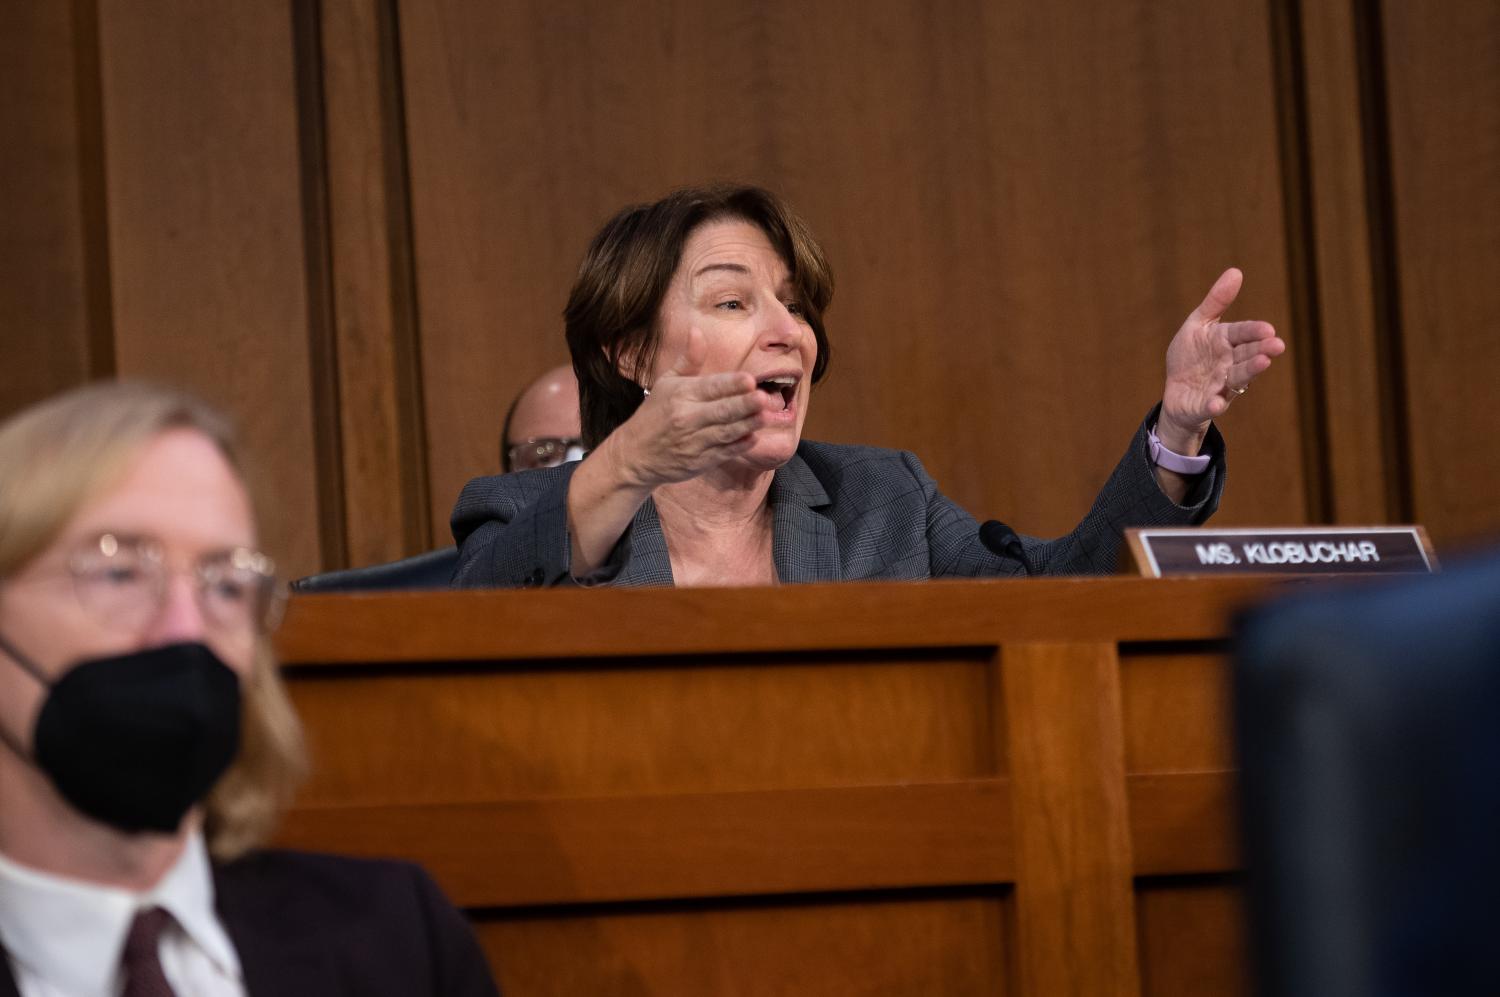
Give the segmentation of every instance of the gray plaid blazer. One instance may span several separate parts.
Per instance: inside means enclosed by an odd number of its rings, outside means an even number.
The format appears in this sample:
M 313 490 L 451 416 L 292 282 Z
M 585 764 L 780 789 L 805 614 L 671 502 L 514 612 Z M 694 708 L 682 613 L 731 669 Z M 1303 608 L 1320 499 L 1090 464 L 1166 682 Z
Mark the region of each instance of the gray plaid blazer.
M 768 497 L 773 509 L 773 559 L 782 583 L 885 579 L 893 580 L 1014 575 L 1025 572 L 1016 560 L 993 553 L 980 540 L 977 520 L 940 493 L 914 454 L 878 448 L 803 441 L 790 461 L 776 471 Z M 453 582 L 457 587 L 538 586 L 572 583 L 566 499 L 574 465 L 474 479 L 463 489 L 450 522 L 460 552 Z M 1068 535 L 1052 540 L 1021 536 L 1023 547 L 1037 575 L 1106 574 L 1115 571 L 1124 528 L 1131 526 L 1185 526 L 1203 523 L 1217 507 L 1225 474 L 1223 439 L 1211 428 L 1204 450 L 1214 458 L 1181 507 L 1168 499 L 1155 482 L 1145 433 L 1157 416 L 1154 409 L 1140 427 L 1083 521 Z M 587 584 L 672 585 L 674 581 L 667 547 L 654 502 L 645 501 L 603 569 L 583 580 Z

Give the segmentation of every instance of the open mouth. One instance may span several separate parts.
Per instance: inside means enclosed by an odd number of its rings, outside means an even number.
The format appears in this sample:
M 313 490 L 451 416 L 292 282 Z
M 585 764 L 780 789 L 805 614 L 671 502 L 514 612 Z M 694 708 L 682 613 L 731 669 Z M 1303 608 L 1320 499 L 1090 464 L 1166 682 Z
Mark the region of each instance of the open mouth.
M 783 375 L 770 378 L 757 382 L 757 389 L 765 393 L 776 401 L 775 411 L 784 411 L 791 406 L 797 388 L 798 378 L 788 375 Z

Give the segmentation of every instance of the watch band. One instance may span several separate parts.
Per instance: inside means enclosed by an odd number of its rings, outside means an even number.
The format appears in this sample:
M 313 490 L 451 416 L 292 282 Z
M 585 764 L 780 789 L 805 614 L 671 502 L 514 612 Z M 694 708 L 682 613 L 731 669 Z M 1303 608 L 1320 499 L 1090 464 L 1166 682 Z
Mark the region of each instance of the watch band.
M 1161 442 L 1156 433 L 1156 428 L 1154 424 L 1148 431 L 1149 452 L 1152 463 L 1165 469 L 1186 475 L 1195 475 L 1201 473 L 1208 468 L 1213 458 L 1209 455 L 1186 456 L 1167 449 Z

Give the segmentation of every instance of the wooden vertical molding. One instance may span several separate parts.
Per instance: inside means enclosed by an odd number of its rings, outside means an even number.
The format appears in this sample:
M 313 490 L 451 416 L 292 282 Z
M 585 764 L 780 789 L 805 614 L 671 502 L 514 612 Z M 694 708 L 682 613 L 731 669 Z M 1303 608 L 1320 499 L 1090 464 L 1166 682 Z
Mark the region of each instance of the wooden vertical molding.
M 1008 732 L 1016 852 L 1017 936 L 1022 994 L 1138 996 L 1139 978 L 1118 654 L 1114 643 L 1027 643 L 1005 646 L 999 664 L 1002 705 Z
M 1319 386 L 1326 422 L 1327 450 L 1321 455 L 1330 475 L 1331 513 L 1336 523 L 1384 523 L 1399 515 L 1393 478 L 1397 471 L 1391 456 L 1396 445 L 1389 417 L 1393 401 L 1385 391 L 1380 326 L 1372 250 L 1367 158 L 1374 153 L 1364 127 L 1360 74 L 1360 32 L 1356 31 L 1354 4 L 1316 3 L 1296 4 L 1301 36 L 1301 76 L 1305 86 L 1305 128 L 1311 208 L 1311 250 L 1317 281 L 1316 318 L 1321 344 L 1322 375 Z
M 352 565 L 365 565 L 415 553 L 431 545 L 418 359 L 412 290 L 410 234 L 394 14 L 383 0 L 323 0 L 320 21 L 331 279 L 347 558 Z
M 88 351 L 88 376 L 92 379 L 110 378 L 116 373 L 112 302 L 110 286 L 108 214 L 103 126 L 103 98 L 100 71 L 98 0 L 73 0 L 73 21 L 80 192 Z
M 1301 26 L 1297 18 L 1297 0 L 1279 0 L 1270 4 L 1270 37 L 1276 99 L 1278 156 L 1282 186 L 1285 262 L 1289 293 L 1289 327 L 1280 330 L 1295 346 L 1293 368 L 1297 386 L 1298 430 L 1300 434 L 1306 514 L 1311 522 L 1325 522 L 1334 518 L 1332 473 L 1328 463 L 1328 416 L 1324 403 L 1325 370 L 1318 262 L 1313 245 L 1317 228 L 1310 175 L 1307 103 Z
M 6 66 L 7 84 L 0 106 L 0 318 L 0 419 L 52 394 L 113 371 L 108 299 L 107 250 L 103 234 L 102 171 L 100 167 L 98 52 L 94 4 L 89 0 L 75 0 L 75 4 L 9 4 L 0 9 L 0 61 Z
M 318 517 L 318 535 L 322 571 L 348 566 L 339 381 L 339 349 L 335 338 L 331 246 L 319 14 L 315 5 L 295 3 L 291 4 L 296 85 L 299 178 L 302 198 L 302 225 L 307 294 L 308 355 Z

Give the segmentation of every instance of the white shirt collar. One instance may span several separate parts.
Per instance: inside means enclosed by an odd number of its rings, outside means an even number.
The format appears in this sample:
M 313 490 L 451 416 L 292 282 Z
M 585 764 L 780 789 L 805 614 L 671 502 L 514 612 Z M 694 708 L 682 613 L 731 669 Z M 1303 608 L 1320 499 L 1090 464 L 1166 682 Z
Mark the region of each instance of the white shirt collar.
M 0 937 L 11 958 L 67 993 L 108 995 L 118 992 L 117 979 L 125 936 L 137 910 L 159 906 L 171 913 L 181 931 L 220 968 L 233 978 L 241 978 L 240 965 L 231 941 L 215 913 L 211 869 L 201 833 L 192 833 L 179 859 L 152 889 L 140 892 L 99 885 L 35 870 L 21 865 L 0 854 Z

